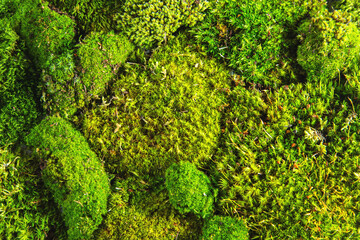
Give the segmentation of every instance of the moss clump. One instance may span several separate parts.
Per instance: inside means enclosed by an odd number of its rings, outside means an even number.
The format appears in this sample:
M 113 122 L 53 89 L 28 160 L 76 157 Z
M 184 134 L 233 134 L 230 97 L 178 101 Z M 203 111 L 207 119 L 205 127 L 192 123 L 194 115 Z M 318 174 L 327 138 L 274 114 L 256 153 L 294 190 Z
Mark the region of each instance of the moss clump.
M 41 73 L 41 81 L 39 85 L 42 91 L 42 95 L 41 100 L 45 109 L 51 113 L 60 113 L 62 116 L 67 117 L 75 113 L 77 107 L 76 90 L 77 84 L 75 72 L 75 67 L 72 49 L 74 45 L 75 28 L 75 21 L 69 17 L 58 13 L 52 10 L 48 7 L 46 2 L 36 1 L 32 2 L 27 1 L 16 14 L 21 21 L 19 34 L 24 39 L 31 58 L 38 72 Z
M 295 28 L 297 23 L 308 11 L 307 1 L 299 0 L 292 1 L 272 0 L 264 1 L 242 0 L 238 1 L 228 0 L 211 1 L 210 11 L 209 11 L 203 22 L 194 27 L 192 31 L 198 41 L 208 53 L 217 58 L 225 61 L 240 74 L 239 82 L 246 81 L 265 85 L 276 86 L 283 80 L 295 79 L 294 70 L 291 66 L 292 62 L 290 49 L 296 47 L 290 37 Z
M 215 215 L 210 219 L 206 222 L 203 228 L 201 239 L 204 240 L 249 240 L 249 235 L 248 231 L 246 227 L 242 221 L 228 216 L 221 216 Z
M 163 0 L 159 1 L 155 0 L 126 0 L 121 11 L 117 16 L 119 26 L 117 27 L 124 31 L 137 46 L 141 46 L 147 48 L 149 48 L 156 44 L 166 41 L 172 38 L 172 34 L 181 26 L 185 25 L 189 26 L 193 26 L 197 21 L 201 21 L 205 15 L 203 12 L 208 6 L 208 2 L 200 0 L 198 4 L 194 1 L 172 0 Z
M 24 84 L 26 77 L 26 69 L 29 67 L 23 53 L 20 48 L 22 45 L 17 34 L 12 29 L 7 19 L 0 19 L 0 28 L 2 28 L 0 35 L 0 118 L 0 147 L 15 142 L 26 133 L 35 121 L 38 115 L 36 108 L 36 106 L 31 89 Z
M 353 23 L 351 14 L 340 10 L 329 12 L 326 8 L 325 3 L 318 8 L 320 9 L 311 14 L 311 18 L 303 23 L 298 30 L 301 43 L 298 49 L 298 62 L 306 71 L 308 76 L 308 80 L 313 81 L 328 81 L 335 78 L 339 79 L 341 74 L 349 72 L 353 67 L 359 63 L 360 59 L 359 55 L 360 49 L 360 30 L 354 21 Z
M 81 91 L 84 95 L 86 94 L 85 98 L 95 95 L 96 96 L 103 94 L 109 81 L 114 78 L 115 75 L 120 66 L 125 63 L 127 56 L 133 51 L 134 47 L 128 40 L 126 37 L 109 32 L 110 33 L 92 33 L 88 36 L 85 39 L 79 46 L 78 53 L 83 74 L 80 75 L 80 80 L 86 91 Z
M 50 195 L 39 176 L 38 165 L 35 159 L 23 156 L 11 152 L 9 145 L 8 147 L 0 147 L 0 237 L 2 239 L 46 239 L 52 229 L 51 226 L 57 226 L 61 227 L 62 223 L 58 221 L 59 219 L 50 199 Z M 63 237 L 60 232 L 56 232 L 58 237 Z
M 82 128 L 85 135 L 99 156 L 105 159 L 107 168 L 111 173 L 127 173 L 131 172 L 142 173 L 164 174 L 166 169 L 175 161 L 183 160 L 201 164 L 209 160 L 217 144 L 220 128 L 221 111 L 226 104 L 225 93 L 228 88 L 228 72 L 215 61 L 207 59 L 192 50 L 190 46 L 184 47 L 185 40 L 183 36 L 173 40 L 171 45 L 157 51 L 149 61 L 149 68 L 145 69 L 138 65 L 126 65 L 126 73 L 118 78 L 111 88 L 111 92 L 108 98 L 104 98 L 102 103 L 94 102 L 94 107 L 85 113 Z
M 317 237 L 322 238 L 348 238 L 352 235 L 358 237 L 358 219 L 354 218 L 356 214 L 354 198 L 360 197 L 360 182 L 356 182 L 360 157 L 360 123 L 358 119 L 359 101 L 354 95 L 343 96 L 344 88 L 331 82 L 326 83 L 314 83 L 290 85 L 276 90 L 268 91 L 247 90 L 241 87 L 235 88 L 230 95 L 230 107 L 225 115 L 224 148 L 219 151 L 213 171 L 213 176 L 217 176 L 220 188 L 219 203 L 222 214 L 238 214 L 247 219 L 253 237 L 264 238 L 285 239 L 289 236 L 306 239 Z
M 45 166 L 42 171 L 42 175 L 46 186 L 50 189 L 54 196 L 55 201 L 59 206 L 64 218 L 65 223 L 68 228 L 68 239 L 89 239 L 93 232 L 102 221 L 102 215 L 106 213 L 107 198 L 109 194 L 109 181 L 101 163 L 98 159 L 95 153 L 91 151 L 82 135 L 72 127 L 70 123 L 60 118 L 54 117 L 48 117 L 33 129 L 26 139 L 27 144 L 34 147 L 37 153 L 45 162 Z
M 201 222 L 196 217 L 192 216 L 185 217 L 179 214 L 177 210 L 173 208 L 169 202 L 166 190 L 163 187 L 155 186 L 150 179 L 148 181 L 135 178 L 130 178 L 118 181 L 115 190 L 112 195 L 109 204 L 109 212 L 96 238 L 105 240 L 112 239 L 173 239 L 177 237 L 179 239 L 198 239 L 201 229 Z M 159 184 L 164 185 L 162 180 Z
M 0 33 L 0 94 L 0 98 L 4 98 L 18 86 L 23 79 L 25 75 L 25 68 L 28 66 L 25 58 L 23 53 L 20 48 L 19 37 L 10 25 L 9 21 L 6 19 L 0 19 L 0 27 L 2 30 Z
M 178 164 L 174 164 L 169 167 L 166 172 L 166 180 L 165 184 L 169 194 L 169 201 L 181 214 L 189 213 L 193 213 L 199 217 L 206 218 L 213 214 L 215 199 L 217 192 L 211 185 L 209 178 L 204 173 L 200 171 L 192 164 L 188 162 L 181 162 Z

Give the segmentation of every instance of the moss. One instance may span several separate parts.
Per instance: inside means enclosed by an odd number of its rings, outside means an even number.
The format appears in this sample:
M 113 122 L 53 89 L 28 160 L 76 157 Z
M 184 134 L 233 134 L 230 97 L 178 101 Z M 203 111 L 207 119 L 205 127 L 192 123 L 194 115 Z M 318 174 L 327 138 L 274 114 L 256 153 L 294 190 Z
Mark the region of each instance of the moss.
M 0 34 L 0 118 L 0 147 L 15 142 L 27 132 L 34 123 L 38 116 L 36 106 L 31 89 L 26 86 L 26 70 L 28 69 L 29 65 L 21 48 L 23 47 L 19 37 L 11 27 L 9 21 L 6 19 L 0 19 L 0 26 L 3 30 Z
M 217 192 L 211 185 L 209 178 L 204 173 L 200 171 L 192 164 L 188 162 L 181 162 L 178 164 L 174 164 L 169 167 L 166 172 L 166 187 L 169 193 L 169 201 L 181 214 L 192 213 L 203 218 L 209 218 L 213 213 L 215 200 Z
M 77 23 L 78 21 L 77 27 L 81 32 L 83 34 L 87 34 L 93 31 L 99 32 L 103 31 L 107 32 L 114 28 L 116 24 L 113 18 L 115 13 L 121 6 L 123 1 L 121 0 L 112 1 L 100 0 L 49 0 L 50 3 L 58 9 L 74 17 Z
M 93 232 L 102 221 L 102 215 L 106 213 L 107 198 L 109 194 L 109 181 L 101 163 L 98 159 L 95 153 L 91 151 L 82 135 L 71 126 L 71 124 L 60 118 L 54 117 L 48 117 L 33 129 L 30 134 L 26 139 L 27 144 L 35 148 L 37 153 L 45 162 L 45 167 L 42 172 L 43 178 L 46 185 L 52 192 L 62 214 L 66 225 L 68 229 L 68 239 L 89 239 Z
M 193 216 L 189 216 L 185 217 L 179 214 L 171 205 L 168 200 L 167 193 L 161 185 L 155 186 L 150 181 L 146 181 L 135 178 L 129 178 L 120 181 L 111 197 L 109 204 L 109 212 L 99 233 L 97 234 L 96 239 L 175 239 L 198 239 L 201 229 L 202 222 Z M 138 193 L 142 197 L 135 197 Z
M 212 176 L 218 176 L 218 182 L 220 187 L 219 204 L 222 213 L 247 218 L 252 237 L 283 239 L 290 235 L 297 238 L 347 238 L 351 236 L 358 236 L 357 225 L 359 221 L 352 217 L 356 214 L 355 203 L 350 199 L 359 196 L 358 183 L 355 179 L 360 154 L 358 134 L 360 127 L 357 115 L 358 109 L 358 100 L 350 95 L 342 97 L 343 89 L 341 85 L 335 85 L 331 82 L 318 84 L 312 83 L 291 85 L 272 91 L 247 90 L 239 86 L 230 93 L 230 106 L 225 117 L 226 127 L 224 133 L 225 148 L 219 150 Z
M 134 43 L 138 46 L 148 48 L 160 43 L 171 39 L 174 32 L 181 26 L 193 26 L 196 22 L 200 21 L 205 17 L 203 12 L 207 7 L 209 3 L 205 1 L 195 2 L 188 2 L 180 0 L 164 0 L 160 1 L 152 0 L 126 0 L 121 11 L 117 16 L 118 24 L 119 24 L 118 28 L 125 32 Z
M 238 219 L 226 216 L 220 216 L 216 215 L 207 221 L 204 226 L 201 238 L 203 240 L 225 240 L 229 239 L 230 240 L 234 239 L 241 240 L 245 240 L 249 239 L 248 231 L 242 220 L 238 220 Z
M 289 36 L 292 35 L 297 24 L 306 14 L 309 7 L 307 4 L 309 1 L 298 0 L 294 1 L 283 1 L 279 0 L 263 1 L 241 0 L 242 1 L 224 0 L 212 1 L 204 21 L 194 27 L 191 31 L 197 40 L 204 48 L 207 53 L 215 57 L 224 61 L 239 74 L 239 82 L 245 81 L 268 86 L 277 86 L 283 81 L 295 80 L 294 69 L 292 68 L 293 62 L 290 50 L 297 47 Z
M 298 29 L 299 37 L 302 42 L 298 49 L 298 62 L 306 71 L 308 76 L 308 80 L 315 81 L 322 81 L 334 79 L 339 79 L 341 74 L 347 73 L 352 69 L 354 65 L 358 65 L 360 47 L 358 43 L 360 40 L 360 30 L 352 20 L 351 14 L 338 10 L 331 12 L 327 10 L 324 3 L 319 9 L 319 11 L 314 12 L 309 20 L 305 21 Z
M 83 93 L 86 100 L 91 96 L 96 96 L 98 97 L 105 92 L 108 82 L 114 78 L 119 68 L 124 64 L 127 57 L 134 49 L 133 45 L 129 42 L 127 38 L 121 35 L 114 34 L 113 32 L 105 33 L 96 33 L 95 32 L 87 36 L 79 46 L 78 53 L 83 74 L 80 74 L 81 85 L 85 87 L 80 87 L 79 93 Z M 86 88 L 86 91 L 82 90 Z
M 173 41 L 171 45 L 156 52 L 150 60 L 147 70 L 138 65 L 127 65 L 126 73 L 113 84 L 109 97 L 103 99 L 102 103 L 95 102 L 94 107 L 85 113 L 82 128 L 85 135 L 99 156 L 105 159 L 107 168 L 110 172 L 119 174 L 133 172 L 140 173 L 164 174 L 166 169 L 174 162 L 179 160 L 190 161 L 200 165 L 209 160 L 217 144 L 220 125 L 221 111 L 225 104 L 225 93 L 228 88 L 228 73 L 216 61 L 207 59 L 184 45 L 184 36 Z
M 0 236 L 1 239 L 46 239 L 52 230 L 51 226 L 57 226 L 61 227 L 61 221 L 59 221 L 56 211 L 53 207 L 53 203 L 50 199 L 50 195 L 39 176 L 39 166 L 33 158 L 22 156 L 17 153 L 12 153 L 9 146 L 0 148 Z M 62 237 L 61 233 L 57 232 L 58 238 Z
M 19 32 L 20 36 L 24 39 L 30 56 L 38 72 L 41 72 L 41 82 L 38 84 L 42 92 L 41 100 L 43 104 L 44 109 L 51 113 L 59 113 L 64 117 L 68 117 L 72 115 L 76 112 L 77 104 L 76 94 L 75 67 L 73 56 L 74 39 L 75 33 L 74 29 L 75 25 L 75 21 L 69 17 L 58 13 L 50 9 L 47 2 L 38 1 L 26 1 L 26 4 L 22 5 L 16 14 L 21 23 Z

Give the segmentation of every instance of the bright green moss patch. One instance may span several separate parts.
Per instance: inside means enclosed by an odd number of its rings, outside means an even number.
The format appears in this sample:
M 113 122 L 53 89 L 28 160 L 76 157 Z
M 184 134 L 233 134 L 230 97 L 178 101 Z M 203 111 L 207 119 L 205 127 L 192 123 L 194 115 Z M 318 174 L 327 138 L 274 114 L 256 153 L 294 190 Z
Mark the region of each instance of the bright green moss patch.
M 359 51 L 360 53 L 360 31 L 350 14 L 340 10 L 336 10 L 330 13 L 323 4 L 318 11 L 312 14 L 311 18 L 303 23 L 298 30 L 301 43 L 298 49 L 298 63 L 306 70 L 309 81 L 330 80 L 335 78 L 339 79 L 341 74 L 348 72 L 352 69 L 354 65 L 358 65 L 360 58 Z
M 82 135 L 72 127 L 70 123 L 60 118 L 54 117 L 48 117 L 33 129 L 30 134 L 26 139 L 27 144 L 34 147 L 39 156 L 45 161 L 45 165 L 42 174 L 46 186 L 52 191 L 55 201 L 58 205 L 68 229 L 68 239 L 89 239 L 93 232 L 102 221 L 102 215 L 106 213 L 107 198 L 109 194 L 109 181 L 101 163 L 98 159 L 94 152 L 91 151 Z
M 214 152 L 220 131 L 220 124 L 221 112 L 225 105 L 225 93 L 228 89 L 228 75 L 226 70 L 215 61 L 207 59 L 195 52 L 189 47 L 184 46 L 185 39 L 182 37 L 174 40 L 172 44 L 156 52 L 150 60 L 147 69 L 134 65 L 127 65 L 126 73 L 117 80 L 111 87 L 112 91 L 107 99 L 103 99 L 102 103 L 96 101 L 94 108 L 86 112 L 83 123 L 83 132 L 100 158 L 104 158 L 108 170 L 113 173 L 130 172 L 158 174 L 164 174 L 165 170 L 175 161 L 183 160 L 199 164 L 207 162 Z
M 333 239 L 340 238 L 359 237 L 357 211 L 356 199 L 360 196 L 358 176 L 360 155 L 360 144 L 358 135 L 360 131 L 360 123 L 357 116 L 359 103 L 354 97 L 341 98 L 341 87 L 323 83 L 318 85 L 308 83 L 304 86 L 300 84 L 287 86 L 274 91 L 263 91 L 249 90 L 239 87 L 231 92 L 230 107 L 226 115 L 225 149 L 219 151 L 215 173 L 219 176 L 220 196 L 220 206 L 225 214 L 238 214 L 247 219 L 254 237 L 284 239 L 290 236 L 307 239 L 313 237 Z
M 131 179 L 121 180 L 116 186 L 115 191 L 112 195 L 109 204 L 109 212 L 96 239 L 101 239 L 105 240 L 112 239 L 157 239 L 161 240 L 170 239 L 198 239 L 201 229 L 201 221 L 194 216 L 183 216 L 179 214 L 177 210 L 172 207 L 168 199 L 167 192 L 163 187 L 155 186 L 150 182 L 133 178 Z M 161 185 L 165 184 L 162 181 Z
M 9 148 L 1 147 L 0 150 L 0 239 L 46 239 L 52 225 L 61 226 L 61 222 L 56 221 L 57 215 L 55 210 L 48 199 L 50 195 L 44 186 L 39 175 L 38 165 L 34 159 L 21 157 L 12 153 Z M 58 237 L 62 237 L 60 233 L 57 232 Z
M 192 213 L 203 218 L 207 218 L 212 215 L 217 192 L 211 185 L 209 178 L 192 164 L 188 162 L 181 162 L 178 164 L 172 164 L 166 172 L 166 187 L 169 193 L 169 201 L 181 214 Z
M 3 99 L 2 100 L 0 96 L 1 103 L 0 110 L 0 146 L 3 146 L 7 144 L 16 142 L 19 138 L 25 135 L 36 122 L 38 114 L 34 100 L 32 98 L 32 94 L 31 89 L 23 90 L 27 88 L 23 88 L 12 92 L 10 97 Z
M 180 26 L 193 26 L 197 21 L 201 21 L 205 16 L 203 12 L 208 6 L 208 1 L 198 1 L 200 2 L 177 0 L 126 0 L 120 13 L 116 16 L 119 25 L 118 28 L 125 32 L 134 43 L 138 46 L 148 48 L 165 41 L 165 42 L 173 37 L 172 35 Z
M 248 240 L 249 238 L 248 230 L 242 221 L 232 217 L 215 215 L 215 216 L 206 222 L 203 228 L 201 239 L 204 240 L 230 240 L 234 239 L 239 240 Z
M 126 37 L 109 32 L 110 33 L 92 33 L 88 36 L 85 39 L 79 46 L 78 53 L 83 74 L 80 75 L 81 83 L 87 91 L 81 91 L 85 96 L 87 98 L 100 95 L 104 93 L 108 82 L 113 79 L 119 68 L 122 64 L 124 64 L 127 57 L 134 49 L 133 45 L 130 43 Z

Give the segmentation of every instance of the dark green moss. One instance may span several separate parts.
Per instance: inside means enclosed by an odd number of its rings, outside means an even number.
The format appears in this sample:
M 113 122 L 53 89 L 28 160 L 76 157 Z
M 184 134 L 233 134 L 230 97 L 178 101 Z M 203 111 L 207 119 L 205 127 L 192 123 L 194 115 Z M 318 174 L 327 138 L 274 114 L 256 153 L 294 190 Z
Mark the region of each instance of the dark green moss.
M 290 48 L 296 47 L 286 36 L 290 34 L 294 29 L 298 21 L 305 16 L 308 10 L 307 1 L 300 0 L 292 1 L 283 1 L 279 0 L 263 1 L 243 0 L 239 1 L 227 0 L 222 0 L 218 1 L 210 1 L 211 5 L 206 17 L 203 22 L 194 27 L 192 31 L 198 42 L 203 45 L 206 52 L 219 59 L 226 61 L 239 75 L 239 82 L 245 81 L 269 86 L 278 86 L 282 79 L 288 81 L 295 78 L 291 65 L 292 61 L 289 52 Z

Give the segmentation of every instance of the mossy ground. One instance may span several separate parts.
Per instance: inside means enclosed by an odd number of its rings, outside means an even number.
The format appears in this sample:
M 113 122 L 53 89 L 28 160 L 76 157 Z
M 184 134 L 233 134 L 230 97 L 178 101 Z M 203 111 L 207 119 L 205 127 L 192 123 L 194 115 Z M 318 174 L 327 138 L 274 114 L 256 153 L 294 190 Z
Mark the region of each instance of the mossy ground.
M 360 114 L 360 32 L 359 3 L 355 0 L 328 1 L 324 0 L 284 1 L 275 0 L 163 1 L 129 0 L 105 1 L 79 0 L 53 0 L 49 3 L 41 0 L 0 0 L 0 9 L 0 239 L 196 239 L 207 238 L 232 239 L 231 226 L 243 223 L 241 235 L 251 239 L 360 239 L 360 185 Z M 177 175 L 170 180 L 165 172 L 171 165 L 186 161 L 197 174 L 181 177 L 185 179 L 202 176 L 202 184 L 194 187 L 190 181 L 182 181 L 190 188 L 215 193 L 210 205 L 200 203 L 190 211 L 179 211 L 165 186 L 167 179 L 176 186 Z M 193 200 L 189 194 L 182 206 L 190 206 Z M 151 9 L 164 9 L 162 14 Z M 205 214 L 198 214 L 200 206 Z

